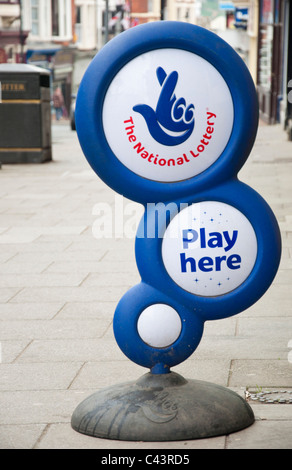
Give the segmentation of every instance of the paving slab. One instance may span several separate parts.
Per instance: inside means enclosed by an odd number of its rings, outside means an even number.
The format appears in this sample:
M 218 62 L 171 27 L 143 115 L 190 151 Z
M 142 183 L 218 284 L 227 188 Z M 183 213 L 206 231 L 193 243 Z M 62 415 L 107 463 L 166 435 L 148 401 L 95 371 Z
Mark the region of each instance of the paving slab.
M 69 338 L 46 340 L 33 340 L 18 358 L 18 362 L 25 362 L 29 363 L 36 362 L 43 362 L 47 360 L 52 363 L 61 361 L 72 362 L 80 361 L 84 362 L 96 360 L 99 360 L 104 362 L 113 360 L 122 361 L 124 360 L 124 356 L 114 340 L 107 340 L 103 339 L 101 342 L 98 338 L 90 338 L 87 337 L 83 338 L 73 339 Z
M 233 434 L 227 437 L 226 449 L 264 449 L 277 450 L 292 449 L 291 432 L 291 420 L 283 421 L 284 420 L 272 421 L 264 420 L 266 421 L 257 421 L 247 429 Z
M 173 452 L 181 450 L 187 453 L 196 449 L 214 449 L 221 450 L 225 448 L 225 436 L 213 438 L 188 441 L 156 442 L 149 443 L 140 441 L 134 442 L 119 441 L 94 438 L 77 433 L 67 424 L 50 424 L 36 446 L 35 449 L 93 449 L 101 451 L 96 455 L 97 459 L 104 455 L 108 457 L 111 451 L 116 450 L 116 456 L 120 450 L 129 450 L 133 452 L 128 455 L 135 455 L 135 451 L 146 450 L 152 452 L 156 450 L 162 452 L 166 449 Z
M 2 365 L 1 370 L 1 377 L 0 390 L 5 391 L 18 390 L 16 391 L 27 390 L 54 390 L 67 389 L 75 378 L 84 363 L 54 363 L 54 364 L 46 362 L 40 363 L 18 363 Z
M 85 319 L 73 320 L 54 318 L 56 319 L 42 320 L 9 320 L 1 327 L 0 336 L 0 340 L 5 339 L 16 339 L 45 340 L 57 339 L 92 338 L 101 338 L 105 333 L 111 323 L 111 319 Z
M 19 425 L 0 425 L 0 449 L 10 450 L 29 449 L 33 449 L 36 443 L 46 428 L 46 424 L 41 424 Z
M 69 391 L 65 389 L 61 390 L 32 390 L 0 391 L 0 418 L 1 424 L 8 425 L 32 424 L 57 423 L 65 422 L 70 424 L 70 417 L 79 402 L 86 398 L 87 394 L 82 391 Z M 14 443 L 17 445 L 17 441 Z
M 61 310 L 65 303 L 59 302 L 53 302 L 45 303 L 41 302 L 39 303 L 18 303 L 20 304 L 4 303 L 0 304 L 1 318 L 2 321 L 7 320 L 11 321 L 14 320 L 47 320 L 52 318 Z
M 274 387 L 278 387 L 283 388 L 288 387 L 292 387 L 292 380 L 291 365 L 286 358 L 277 360 L 271 359 L 255 359 L 233 360 L 232 363 L 229 385 L 235 387 L 245 383 L 247 388 L 255 387 L 268 389 Z

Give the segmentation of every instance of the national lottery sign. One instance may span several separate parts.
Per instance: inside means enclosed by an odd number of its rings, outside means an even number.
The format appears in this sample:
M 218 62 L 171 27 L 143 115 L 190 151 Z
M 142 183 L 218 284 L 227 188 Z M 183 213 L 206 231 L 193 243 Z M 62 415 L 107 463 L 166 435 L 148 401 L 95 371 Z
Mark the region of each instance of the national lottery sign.
M 138 175 L 156 181 L 171 182 L 187 179 L 204 171 L 220 156 L 228 141 L 233 127 L 233 103 L 227 84 L 215 68 L 203 58 L 191 52 L 167 48 L 144 53 L 127 63 L 117 74 L 107 90 L 103 107 L 103 121 L 106 138 L 112 151 L 125 166 Z
M 278 225 L 272 210 L 259 194 L 238 179 L 238 174 L 250 153 L 256 137 L 258 122 L 258 105 L 255 87 L 247 67 L 231 47 L 216 35 L 202 28 L 185 23 L 164 21 L 137 26 L 119 35 L 108 43 L 93 59 L 81 82 L 76 103 L 76 127 L 82 149 L 91 167 L 106 184 L 127 198 L 143 204 L 145 209 L 136 237 L 136 261 L 142 281 L 126 292 L 117 305 L 114 317 L 114 333 L 120 348 L 130 359 L 156 373 L 168 372 L 169 368 L 185 360 L 197 347 L 202 337 L 204 322 L 234 315 L 250 307 L 266 292 L 276 275 L 281 255 L 281 240 Z

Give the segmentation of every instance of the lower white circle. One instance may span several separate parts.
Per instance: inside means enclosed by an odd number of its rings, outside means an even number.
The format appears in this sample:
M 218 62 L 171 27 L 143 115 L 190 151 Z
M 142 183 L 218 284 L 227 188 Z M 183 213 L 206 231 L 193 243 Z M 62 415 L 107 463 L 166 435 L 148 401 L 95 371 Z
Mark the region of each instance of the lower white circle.
M 165 304 L 155 304 L 148 307 L 140 314 L 137 325 L 139 335 L 144 342 L 153 347 L 158 348 L 164 348 L 174 343 L 178 338 L 180 334 L 182 326 L 180 317 L 175 309 Z

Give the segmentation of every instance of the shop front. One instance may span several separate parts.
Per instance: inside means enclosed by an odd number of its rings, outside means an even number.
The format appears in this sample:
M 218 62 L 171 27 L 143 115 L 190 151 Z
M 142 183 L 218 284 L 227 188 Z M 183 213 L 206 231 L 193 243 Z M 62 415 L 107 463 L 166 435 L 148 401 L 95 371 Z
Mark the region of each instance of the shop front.
M 259 21 L 258 52 L 258 81 L 257 85 L 260 109 L 260 116 L 266 123 L 273 124 L 280 121 L 279 114 L 280 104 L 282 97 L 282 84 L 283 72 L 282 68 L 283 56 L 283 0 L 261 0 L 260 4 Z
M 270 124 L 281 123 L 286 130 L 292 119 L 292 104 L 289 98 L 289 83 L 292 78 L 292 11 L 291 0 L 261 0 L 259 6 L 258 62 L 257 73 L 257 86 L 261 119 Z
M 28 49 L 26 55 L 27 63 L 45 68 L 51 72 L 51 94 L 53 94 L 54 89 L 58 86 L 61 88 L 65 103 L 64 116 L 68 117 L 70 109 L 72 89 L 72 80 L 74 59 L 75 49 L 71 48 L 64 48 L 60 46 L 55 46 L 39 49 Z

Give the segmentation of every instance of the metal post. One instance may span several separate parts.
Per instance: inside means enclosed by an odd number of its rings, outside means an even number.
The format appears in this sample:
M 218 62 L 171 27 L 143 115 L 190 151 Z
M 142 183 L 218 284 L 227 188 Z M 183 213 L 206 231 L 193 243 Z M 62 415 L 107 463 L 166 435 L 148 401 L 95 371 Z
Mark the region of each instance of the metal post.
M 164 20 L 164 14 L 165 0 L 160 0 L 160 19 L 161 21 Z

